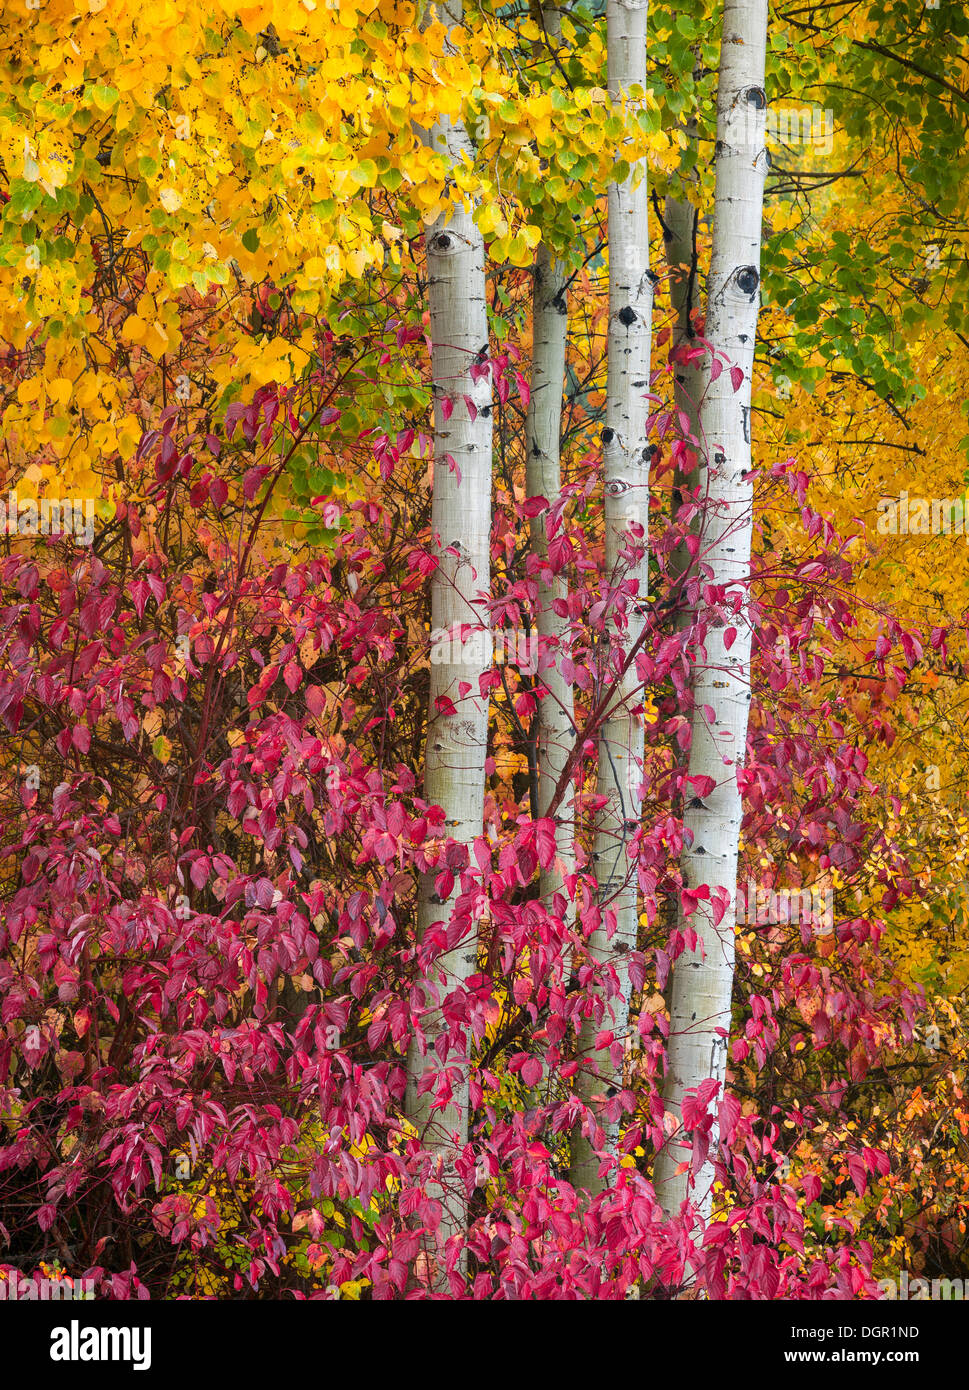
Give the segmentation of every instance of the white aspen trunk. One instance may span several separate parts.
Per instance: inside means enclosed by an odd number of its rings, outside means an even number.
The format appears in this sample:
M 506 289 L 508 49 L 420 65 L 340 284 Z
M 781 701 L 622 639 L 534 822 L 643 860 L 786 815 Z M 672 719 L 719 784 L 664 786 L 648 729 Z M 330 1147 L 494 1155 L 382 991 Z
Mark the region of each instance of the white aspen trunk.
M 673 318 L 669 348 L 674 380 L 673 400 L 676 438 L 689 451 L 675 465 L 671 493 L 670 520 L 675 523 L 683 500 L 697 487 L 699 443 L 699 405 L 706 378 L 701 358 L 683 363 L 676 354 L 696 338 L 693 315 L 700 302 L 698 254 L 698 208 L 685 194 L 691 188 L 698 204 L 700 191 L 697 170 L 684 164 L 679 175 L 685 196 L 667 195 L 663 215 L 663 232 Z M 677 605 L 671 614 L 671 625 L 679 632 L 688 626 L 692 618 L 682 586 L 693 561 L 685 539 L 671 551 L 667 562 L 670 593 Z M 663 903 L 658 922 L 670 930 L 676 921 L 676 904 L 669 899 Z M 673 736 L 669 740 L 673 766 L 685 770 L 688 755 Z M 685 127 L 687 138 L 696 144 L 698 133 L 696 118 L 690 118 Z M 670 802 L 674 815 L 682 816 L 683 796 L 678 792 Z M 698 532 L 699 516 L 691 519 L 689 531 Z
M 649 451 L 647 431 L 653 285 L 649 267 L 648 192 L 645 161 L 637 162 L 626 180 L 608 188 L 609 286 L 608 356 L 605 425 L 603 432 L 605 572 L 609 582 L 630 581 L 633 589 L 609 623 L 626 651 L 642 633 L 648 586 L 648 513 Z M 637 873 L 626 852 L 640 820 L 644 735 L 635 667 L 613 685 L 613 698 L 599 737 L 597 792 L 608 800 L 597 821 L 592 853 L 600 910 L 614 912 L 617 926 L 611 934 L 604 921 L 589 937 L 590 954 L 599 962 L 613 961 L 619 975 L 621 998 L 612 1001 L 612 1031 L 625 1042 L 629 1018 L 628 953 L 636 948 L 638 929 Z M 609 94 L 615 102 L 627 96 L 630 112 L 642 103 L 628 96 L 630 87 L 646 85 L 647 0 L 606 0 Z M 598 1078 L 587 1071 L 580 1073 L 579 1092 L 586 1101 L 622 1087 L 621 1067 L 613 1067 L 608 1050 L 595 1051 L 594 1038 L 603 1025 L 588 1019 L 580 1031 L 580 1051 L 598 1064 Z M 571 1183 L 594 1194 L 602 1190 L 598 1161 L 588 1135 L 577 1129 L 572 1135 Z M 614 1150 L 620 1126 L 610 1121 L 605 1126 L 607 1147 Z M 630 559 L 630 543 L 637 548 L 638 558 Z
M 698 211 L 688 199 L 670 196 L 664 201 L 663 232 L 670 283 L 669 288 L 673 319 L 670 341 L 674 380 L 673 403 L 676 414 L 675 435 L 688 449 L 684 462 L 677 464 L 673 475 L 670 516 L 675 523 L 686 494 L 696 489 L 699 478 L 699 407 L 706 378 L 705 365 L 699 356 L 688 364 L 675 359 L 673 354 L 696 338 L 691 316 L 699 301 L 699 272 L 697 264 Z M 672 612 L 671 625 L 680 633 L 691 623 L 692 616 L 683 587 L 693 561 L 685 538 L 669 554 L 668 573 L 671 595 L 679 604 Z M 670 749 L 674 767 L 686 771 L 688 752 L 671 736 Z M 664 903 L 660 921 L 672 927 L 676 919 L 676 904 L 669 900 Z M 683 793 L 677 792 L 671 803 L 672 813 L 682 816 Z M 691 519 L 689 529 L 694 535 L 699 530 L 699 515 Z M 692 120 L 686 129 L 696 138 L 696 123 Z M 698 183 L 694 169 L 690 182 Z
M 561 494 L 560 446 L 562 401 L 565 377 L 568 321 L 566 295 L 567 275 L 544 241 L 537 250 L 533 282 L 532 319 L 532 381 L 526 421 L 526 492 L 529 497 L 544 496 L 552 506 Z M 545 817 L 574 741 L 574 704 L 572 684 L 564 679 L 559 668 L 567 622 L 553 611 L 553 603 L 567 598 L 566 577 L 539 573 L 537 581 L 539 611 L 537 625 L 540 647 L 547 645 L 554 664 L 535 673 L 547 691 L 538 708 L 537 758 L 539 779 L 538 815 Z M 541 899 L 550 906 L 555 894 L 564 892 L 563 876 L 574 871 L 574 798 L 567 791 L 556 814 L 556 862 L 540 872 Z M 557 50 L 561 36 L 561 13 L 557 5 L 543 5 L 540 13 L 546 41 Z M 530 521 L 530 552 L 543 560 L 549 550 L 545 514 L 539 514 Z M 544 40 L 535 40 L 536 57 L 544 52 Z M 566 898 L 565 921 L 571 918 L 571 905 Z
M 489 592 L 492 454 L 492 388 L 490 374 L 473 379 L 471 369 L 488 351 L 484 240 L 470 213 L 458 206 L 425 228 L 434 408 L 434 457 L 431 546 L 440 563 L 431 580 L 431 666 L 424 782 L 425 801 L 444 808 L 446 836 L 466 846 L 482 833 L 489 704 L 479 693 L 479 677 L 492 666 L 492 641 L 488 616 L 480 598 Z M 453 1165 L 468 1136 L 468 1091 L 466 1066 L 447 1106 L 431 1113 L 432 1093 L 418 1094 L 418 1083 L 426 1068 L 438 1072 L 442 1065 L 430 1048 L 444 1026 L 436 1006 L 422 1021 L 425 1046 L 413 1034 L 408 1049 L 406 1115 L 422 1136 L 425 1147 L 441 1161 L 441 1179 L 429 1191 L 445 1207 L 440 1233 L 445 1237 L 463 1231 L 466 1221 L 466 1190 Z M 434 1006 L 477 970 L 477 935 L 473 924 L 467 936 L 438 960 L 436 969 L 416 986 L 415 995 Z M 458 890 L 443 900 L 435 893 L 435 874 L 423 875 L 419 887 L 417 928 L 419 941 L 433 924 L 450 921 Z M 443 116 L 425 138 L 456 165 L 473 149 L 464 125 Z M 452 30 L 462 22 L 461 0 L 452 0 L 435 10 Z M 438 698 L 447 696 L 457 708 L 451 716 L 438 710 Z M 471 398 L 478 411 L 473 419 L 464 398 Z M 454 403 L 449 419 L 443 410 L 446 398 Z M 462 697 L 458 686 L 467 681 L 471 691 Z
M 565 372 L 567 333 L 566 274 L 542 242 L 536 256 L 533 293 L 533 353 L 531 390 L 526 422 L 526 490 L 528 497 L 543 496 L 553 506 L 561 492 L 560 455 L 561 410 Z M 539 815 L 544 818 L 574 742 L 574 705 L 572 685 L 560 672 L 561 644 L 568 623 L 553 610 L 553 603 L 568 596 L 565 576 L 539 573 L 537 580 L 539 610 L 537 624 L 540 649 L 547 644 L 552 664 L 535 673 L 547 691 L 538 705 L 537 757 L 539 778 Z M 556 813 L 556 862 L 541 871 L 540 888 L 543 901 L 550 907 L 555 894 L 564 893 L 563 876 L 574 872 L 574 809 L 572 793 L 565 794 Z M 531 553 L 543 561 L 549 549 L 544 512 L 530 520 Z M 559 19 L 556 11 L 546 16 L 546 28 Z M 572 916 L 566 894 L 565 921 Z
M 707 293 L 706 338 L 728 359 L 720 376 L 707 384 L 699 416 L 709 503 L 702 527 L 701 559 L 711 566 L 714 584 L 732 585 L 732 594 L 742 599 L 738 613 L 708 630 L 702 664 L 696 666 L 689 775 L 713 777 L 717 787 L 700 800 L 688 786 L 684 823 L 692 839 L 681 860 L 685 885 L 726 889 L 729 906 L 717 927 L 708 903 L 701 901 L 695 912 L 679 924 L 694 927 L 700 941 L 697 953 L 685 952 L 674 966 L 666 1095 L 667 1108 L 678 1121 L 685 1093 L 708 1078 L 725 1081 L 733 977 L 738 853 L 742 810 L 737 774 L 744 761 L 750 697 L 749 576 L 752 522 L 750 400 L 759 303 L 763 189 L 768 163 L 764 140 L 766 116 L 765 63 L 768 0 L 725 0 L 717 110 L 716 183 L 712 254 Z M 705 1221 L 711 1213 L 713 1167 L 720 1134 L 714 1126 L 707 1158 L 695 1165 L 694 1181 L 676 1169 L 692 1155 L 676 1137 L 657 1156 L 653 1183 L 665 1211 L 672 1216 L 690 1194 Z M 730 367 L 741 368 L 743 380 L 735 391 Z M 724 633 L 732 626 L 737 637 L 728 648 Z

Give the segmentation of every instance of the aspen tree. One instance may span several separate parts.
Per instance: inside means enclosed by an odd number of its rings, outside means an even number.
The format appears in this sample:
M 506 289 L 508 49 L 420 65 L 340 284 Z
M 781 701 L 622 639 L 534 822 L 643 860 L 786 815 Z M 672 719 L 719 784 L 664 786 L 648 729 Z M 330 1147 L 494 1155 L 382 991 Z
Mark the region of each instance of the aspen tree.
M 702 796 L 688 794 L 684 821 L 689 840 L 681 861 L 685 886 L 708 885 L 712 896 L 679 924 L 697 931 L 697 951 L 685 951 L 674 966 L 666 1096 L 667 1108 L 679 1122 L 685 1095 L 710 1077 L 724 1087 L 733 980 L 737 869 L 742 809 L 737 775 L 744 762 L 750 695 L 749 581 L 753 493 L 751 478 L 751 384 L 760 297 L 760 257 L 764 179 L 767 171 L 765 70 L 768 0 L 725 0 L 718 90 L 714 212 L 711 263 L 707 284 L 706 336 L 723 370 L 710 369 L 700 409 L 701 492 L 707 495 L 699 558 L 712 572 L 711 584 L 726 586 L 728 599 L 721 614 L 711 614 L 693 683 L 694 706 L 688 775 L 712 780 L 715 788 Z M 714 1123 L 707 1154 L 693 1154 L 690 1173 L 677 1171 L 691 1155 L 675 1137 L 658 1156 L 653 1180 L 665 1211 L 673 1215 L 691 1194 L 703 1218 L 709 1218 L 719 1130 Z M 713 908 L 718 891 L 724 913 L 717 923 Z
M 644 735 L 634 663 L 621 679 L 616 677 L 617 665 L 642 632 L 648 585 L 648 522 L 649 450 L 647 435 L 653 284 L 649 263 L 648 190 L 645 161 L 636 161 L 624 181 L 611 183 L 608 189 L 609 284 L 608 350 L 605 425 L 603 430 L 605 575 L 614 592 L 607 634 L 615 636 L 613 659 L 603 677 L 612 687 L 613 697 L 599 736 L 597 793 L 607 799 L 596 824 L 592 858 L 602 921 L 587 940 L 591 956 L 600 963 L 612 962 L 618 975 L 620 998 L 612 1000 L 612 1030 L 624 1041 L 628 1026 L 629 994 L 628 953 L 637 947 L 637 876 L 628 852 L 640 820 Z M 609 97 L 633 113 L 642 107 L 646 81 L 647 0 L 606 0 Z M 601 1025 L 589 1018 L 580 1031 L 580 1049 L 598 1065 L 598 1076 L 584 1071 L 579 1090 L 586 1101 L 621 1084 L 621 1067 L 613 1066 L 608 1050 L 595 1051 L 594 1042 Z M 571 1178 L 575 1185 L 593 1192 L 601 1190 L 600 1165 L 587 1133 L 573 1132 Z M 619 1122 L 613 1118 L 605 1126 L 608 1147 L 615 1148 Z
M 544 496 L 552 507 L 561 494 L 560 440 L 568 326 L 566 271 L 543 240 L 537 249 L 533 288 L 532 380 L 526 423 L 526 489 L 529 497 Z M 547 692 L 540 700 L 537 715 L 537 756 L 539 780 L 539 815 L 545 817 L 574 741 L 574 705 L 572 684 L 561 675 L 562 638 L 568 624 L 552 606 L 568 597 L 565 575 L 538 571 L 538 611 L 537 624 L 540 646 L 547 646 L 552 663 L 535 674 Z M 556 862 L 541 871 L 541 895 L 548 906 L 555 894 L 563 892 L 563 874 L 574 869 L 574 798 L 567 792 L 556 814 Z M 548 546 L 546 515 L 542 512 L 530 520 L 531 552 L 544 561 Z M 561 32 L 560 10 L 548 5 L 541 12 L 546 41 L 557 45 Z M 572 915 L 567 904 L 567 921 Z
M 488 348 L 484 242 L 471 212 L 459 203 L 425 228 L 434 420 L 432 548 L 440 562 L 430 582 L 432 643 L 428 719 L 424 772 L 424 798 L 445 810 L 444 835 L 467 847 L 482 833 L 489 706 L 478 680 L 492 666 L 492 637 L 485 603 L 489 594 L 492 456 L 492 389 L 490 371 L 483 364 Z M 452 1165 L 468 1138 L 467 1064 L 461 1056 L 450 1059 L 460 1075 L 447 1104 L 431 1113 L 434 1092 L 419 1090 L 423 1073 L 442 1069 L 432 1045 L 445 1026 L 438 1005 L 477 969 L 476 925 L 469 920 L 462 931 L 451 922 L 459 890 L 457 882 L 448 899 L 437 896 L 433 871 L 421 877 L 418 902 L 418 938 L 422 943 L 430 927 L 443 922 L 457 938 L 418 986 L 433 1010 L 421 1020 L 424 1042 L 412 1035 L 408 1050 L 407 1116 L 442 1167 L 441 1191 L 431 1191 L 444 1204 L 443 1232 L 447 1237 L 464 1229 L 466 1213 L 464 1184 Z M 473 152 L 464 122 L 442 116 L 424 139 L 455 166 Z M 463 17 L 461 0 L 449 0 L 434 11 L 448 27 L 448 46 Z M 435 640 L 441 643 L 446 659 L 436 659 Z M 452 701 L 456 712 L 447 713 L 443 701 Z
M 700 445 L 699 407 L 705 382 L 704 364 L 698 353 L 683 361 L 683 353 L 695 344 L 694 311 L 698 308 L 700 283 L 697 263 L 698 209 L 686 196 L 677 197 L 670 194 L 665 201 L 663 215 L 663 232 L 670 283 L 670 301 L 674 313 L 669 350 L 673 359 L 674 397 L 677 436 L 687 450 L 683 462 L 674 472 L 671 514 L 674 520 L 686 494 L 697 487 L 696 461 Z M 690 567 L 691 558 L 685 542 L 676 548 L 670 562 L 671 579 L 680 579 Z M 682 176 L 685 184 L 698 195 L 697 172 L 693 169 Z M 686 125 L 687 140 L 697 140 L 697 122 L 692 118 Z M 677 624 L 683 626 L 685 614 L 681 611 Z

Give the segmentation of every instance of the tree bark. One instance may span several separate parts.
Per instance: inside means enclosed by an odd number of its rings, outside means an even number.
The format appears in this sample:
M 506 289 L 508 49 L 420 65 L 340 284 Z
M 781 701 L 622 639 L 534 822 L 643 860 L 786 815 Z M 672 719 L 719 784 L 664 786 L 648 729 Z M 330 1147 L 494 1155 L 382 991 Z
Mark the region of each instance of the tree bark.
M 664 204 L 664 240 L 670 280 L 670 299 L 674 315 L 670 343 L 670 355 L 673 360 L 674 398 L 677 437 L 685 447 L 685 454 L 673 477 L 671 516 L 673 520 L 687 495 L 697 487 L 697 462 L 700 449 L 699 409 L 706 378 L 703 360 L 698 354 L 686 363 L 678 355 L 697 343 L 693 319 L 700 300 L 697 255 L 698 210 L 688 198 L 669 195 Z M 684 543 L 676 547 L 670 559 L 670 579 L 673 584 L 682 581 L 692 562 L 687 547 Z M 697 137 L 696 123 L 692 119 L 687 126 L 687 136 L 695 141 Z M 676 626 L 683 627 L 688 617 L 684 607 L 678 614 Z M 698 182 L 695 170 L 685 178 L 695 187 Z
M 605 558 L 606 581 L 611 587 L 623 582 L 622 594 L 614 589 L 607 635 L 615 635 L 613 662 L 603 679 L 611 681 L 614 664 L 642 632 L 648 587 L 648 517 L 649 451 L 647 431 L 653 285 L 649 267 L 648 192 L 645 161 L 636 162 L 624 181 L 608 188 L 609 306 L 606 408 L 603 435 Z M 587 940 L 591 957 L 599 963 L 613 962 L 618 976 L 619 994 L 613 1001 L 613 1032 L 625 1043 L 629 1019 L 628 953 L 637 947 L 637 875 L 627 852 L 640 819 L 644 734 L 635 666 L 614 684 L 614 697 L 599 736 L 597 791 L 607 801 L 597 820 L 592 858 L 602 921 Z M 626 98 L 629 112 L 642 104 L 628 93 L 633 86 L 646 89 L 647 4 L 639 1 L 606 0 L 609 95 L 614 102 Z M 622 1086 L 622 1067 L 613 1065 L 607 1049 L 595 1050 L 595 1036 L 604 1025 L 588 1017 L 580 1032 L 580 1050 L 597 1065 L 597 1072 L 581 1071 L 578 1090 L 584 1101 Z M 573 1184 L 594 1193 L 601 1191 L 600 1165 L 588 1132 L 573 1131 L 571 1177 Z M 607 1149 L 615 1150 L 619 1132 L 618 1119 L 610 1118 L 604 1125 Z M 614 931 L 604 914 L 615 914 Z
M 470 213 L 458 205 L 425 228 L 434 408 L 434 455 L 431 546 L 440 563 L 430 580 L 432 643 L 423 797 L 445 810 L 445 836 L 467 846 L 482 832 L 489 703 L 480 693 L 479 679 L 492 665 L 492 637 L 485 603 L 490 586 L 492 443 L 492 389 L 490 373 L 475 371 L 488 351 L 484 240 Z M 446 1238 L 465 1229 L 467 1200 L 464 1184 L 453 1164 L 468 1138 L 468 1083 L 466 1058 L 459 1054 L 448 1060 L 460 1073 L 447 1106 L 430 1113 L 434 1093 L 418 1090 L 424 1071 L 440 1072 L 442 1062 L 430 1048 L 445 1026 L 438 1004 L 478 969 L 476 925 L 469 920 L 461 937 L 416 984 L 416 993 L 433 1007 L 422 1021 L 423 1038 L 413 1034 L 408 1048 L 406 1116 L 422 1136 L 425 1147 L 441 1161 L 441 1177 L 429 1190 L 445 1207 L 441 1232 Z M 435 891 L 435 873 L 428 873 L 419 884 L 417 932 L 420 942 L 435 923 L 451 924 L 459 888 L 442 900 Z M 425 138 L 455 165 L 474 151 L 463 123 L 442 117 Z M 436 11 L 452 30 L 462 22 L 461 0 L 453 0 Z M 443 696 L 452 701 L 457 711 L 448 715 L 437 706 Z M 454 407 L 448 418 L 443 405 L 448 398 Z M 470 412 L 464 397 L 472 399 L 477 413 Z M 465 681 L 471 689 L 463 697 L 459 688 Z
M 529 497 L 544 496 L 552 506 L 561 494 L 560 449 L 561 414 L 565 369 L 567 333 L 566 274 L 543 241 L 537 250 L 533 292 L 533 356 L 531 390 L 526 422 L 526 490 Z M 542 665 L 536 676 L 547 693 L 539 700 L 537 747 L 540 816 L 544 818 L 574 742 L 574 706 L 572 684 L 561 675 L 562 640 L 569 624 L 552 607 L 567 598 L 566 576 L 541 570 L 548 548 L 545 512 L 533 517 L 530 524 L 531 553 L 538 557 L 537 594 L 538 603 L 537 626 Z M 564 894 L 563 875 L 574 872 L 574 810 L 572 794 L 565 795 L 556 814 L 556 862 L 541 871 L 540 889 L 543 901 L 550 907 L 555 894 Z M 562 917 L 571 917 L 567 896 Z
M 696 953 L 685 951 L 674 966 L 666 1094 L 667 1107 L 679 1124 L 685 1094 L 710 1077 L 724 1087 L 731 1012 L 738 853 L 742 810 L 737 774 L 744 762 L 750 697 L 749 583 L 752 517 L 750 399 L 759 303 L 763 188 L 768 161 L 765 146 L 766 99 L 764 91 L 768 0 L 725 0 L 718 99 L 713 246 L 707 289 L 706 337 L 725 363 L 719 377 L 708 381 L 700 408 L 701 484 L 708 496 L 702 529 L 701 560 L 712 569 L 713 584 L 729 586 L 725 614 L 710 615 L 702 660 L 695 670 L 689 776 L 711 776 L 716 788 L 701 798 L 688 793 L 684 823 L 689 835 L 681 863 L 685 885 L 727 891 L 725 916 L 715 925 L 710 903 L 703 902 L 679 927 L 693 927 L 699 939 Z M 680 1136 L 667 1143 L 657 1159 L 653 1181 L 665 1211 L 673 1215 L 690 1194 L 702 1217 L 708 1220 L 712 1205 L 713 1166 L 720 1135 L 715 1123 L 706 1156 L 699 1149 L 692 1156 L 692 1174 L 676 1170 L 692 1155 Z M 740 368 L 743 378 L 735 389 L 730 369 Z M 729 628 L 737 631 L 729 646 Z
M 552 506 L 561 496 L 561 416 L 565 377 L 568 324 L 565 270 L 543 241 L 537 250 L 533 287 L 533 353 L 531 392 L 526 422 L 526 489 L 528 496 L 544 496 Z M 538 633 L 540 649 L 545 646 L 556 662 L 537 673 L 547 692 L 538 705 L 538 729 L 539 815 L 544 818 L 574 742 L 574 702 L 571 682 L 565 680 L 559 669 L 567 621 L 554 611 L 553 603 L 567 599 L 566 577 L 538 572 Z M 541 899 L 550 906 L 556 894 L 564 894 L 563 876 L 574 872 L 574 797 L 568 791 L 556 814 L 556 862 L 540 872 Z M 539 7 L 544 39 L 536 41 L 536 50 L 546 43 L 557 50 L 561 37 L 561 9 L 555 4 Z M 548 548 L 546 517 L 540 513 L 530 523 L 531 552 L 544 561 Z M 565 894 L 564 920 L 571 920 L 572 908 Z

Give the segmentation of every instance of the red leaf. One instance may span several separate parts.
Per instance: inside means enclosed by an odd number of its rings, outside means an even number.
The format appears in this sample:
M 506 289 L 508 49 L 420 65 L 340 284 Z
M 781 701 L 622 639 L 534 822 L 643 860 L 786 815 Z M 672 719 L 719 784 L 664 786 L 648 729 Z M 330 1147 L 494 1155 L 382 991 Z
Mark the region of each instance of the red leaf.
M 848 1165 L 850 1176 L 860 1196 L 865 1194 L 867 1186 L 867 1175 L 863 1161 L 857 1154 L 853 1154 L 848 1157 Z
M 554 821 L 550 818 L 545 818 L 535 823 L 536 843 L 540 865 L 544 869 L 550 868 L 555 859 L 556 838 Z
M 136 612 L 139 618 L 143 617 L 149 592 L 149 588 L 147 582 L 143 580 L 137 580 L 132 583 L 130 589 Z
M 542 1076 L 542 1066 L 539 1060 L 533 1057 L 529 1057 L 522 1067 L 521 1072 L 522 1079 L 526 1085 L 531 1086 L 538 1084 Z
M 725 1142 L 729 1142 L 733 1136 L 741 1115 L 741 1106 L 736 1097 L 727 1094 L 721 1102 L 718 1108 L 719 1125 L 722 1137 Z
M 710 899 L 710 891 L 708 885 L 704 884 L 693 890 L 685 888 L 681 890 L 681 904 L 684 915 L 689 916 L 694 912 L 699 901 Z
M 686 778 L 694 787 L 697 795 L 701 798 L 707 796 L 714 790 L 717 785 L 715 779 L 707 775 L 693 775 Z
M 668 978 L 670 966 L 670 958 L 667 952 L 657 947 L 655 951 L 657 989 L 663 990 Z

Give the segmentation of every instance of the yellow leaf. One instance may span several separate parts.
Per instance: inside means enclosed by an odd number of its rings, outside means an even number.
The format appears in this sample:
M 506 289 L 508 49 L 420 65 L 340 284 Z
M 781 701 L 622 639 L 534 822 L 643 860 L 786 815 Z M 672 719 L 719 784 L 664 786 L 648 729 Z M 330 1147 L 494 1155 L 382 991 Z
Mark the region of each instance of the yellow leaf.
M 365 252 L 360 248 L 356 248 L 347 254 L 346 259 L 346 266 L 349 274 L 355 278 L 362 276 L 367 264 L 367 257 Z
M 142 722 L 143 729 L 150 739 L 157 736 L 162 724 L 162 713 L 160 709 L 153 709 L 146 714 Z
M 130 314 L 126 319 L 122 328 L 122 337 L 133 343 L 140 342 L 145 336 L 147 325 L 137 314 Z
M 490 236 L 496 232 L 500 236 L 504 236 L 507 231 L 507 225 L 497 205 L 492 203 L 485 206 L 481 211 L 477 219 L 479 228 L 483 236 Z
M 157 760 L 164 765 L 168 763 L 171 757 L 172 751 L 172 746 L 170 741 L 167 737 L 160 735 L 152 741 L 152 751 Z

